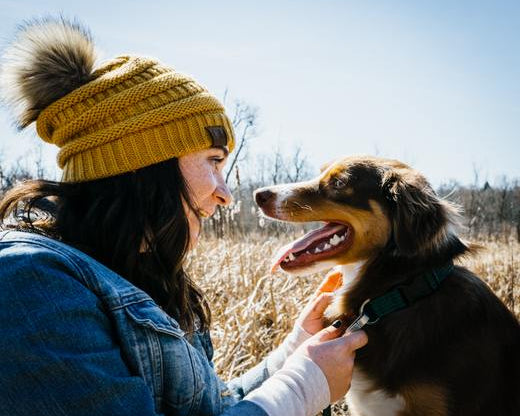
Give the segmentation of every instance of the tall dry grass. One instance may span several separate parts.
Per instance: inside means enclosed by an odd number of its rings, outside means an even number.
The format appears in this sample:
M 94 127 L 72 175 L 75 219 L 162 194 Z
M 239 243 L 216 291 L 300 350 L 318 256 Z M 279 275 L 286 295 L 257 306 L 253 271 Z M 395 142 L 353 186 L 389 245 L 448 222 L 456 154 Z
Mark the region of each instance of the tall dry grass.
M 229 379 L 240 374 L 257 363 L 270 351 L 280 343 L 291 329 L 294 320 L 323 277 L 323 274 L 297 278 L 282 273 L 270 274 L 269 264 L 276 249 L 294 237 L 290 235 L 280 240 L 257 234 L 233 239 L 208 239 L 201 241 L 190 260 L 190 272 L 207 294 L 213 314 L 212 335 L 215 348 L 215 368 L 222 378 Z M 513 312 L 520 318 L 520 285 L 517 277 L 520 269 L 520 244 L 513 240 L 508 242 L 488 241 L 479 241 L 483 248 L 475 255 L 463 259 L 462 263 L 482 277 Z M 341 402 L 334 406 L 334 415 L 348 415 L 345 403 Z

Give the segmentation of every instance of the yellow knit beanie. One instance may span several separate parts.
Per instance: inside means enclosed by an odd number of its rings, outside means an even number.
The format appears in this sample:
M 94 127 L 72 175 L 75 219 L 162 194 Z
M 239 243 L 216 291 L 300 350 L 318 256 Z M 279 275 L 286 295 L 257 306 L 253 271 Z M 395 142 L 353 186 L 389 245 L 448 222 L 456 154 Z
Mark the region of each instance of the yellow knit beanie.
M 32 22 L 21 29 L 17 39 L 4 56 L 1 74 L 4 97 L 19 108 L 19 126 L 24 127 L 35 120 L 38 135 L 44 140 L 59 147 L 58 164 L 63 170 L 63 181 L 87 181 L 116 175 L 214 146 L 227 146 L 231 152 L 234 146 L 233 128 L 220 102 L 191 77 L 181 74 L 151 58 L 128 56 L 121 56 L 94 70 L 95 56 L 90 36 L 87 31 L 76 24 L 61 19 Z

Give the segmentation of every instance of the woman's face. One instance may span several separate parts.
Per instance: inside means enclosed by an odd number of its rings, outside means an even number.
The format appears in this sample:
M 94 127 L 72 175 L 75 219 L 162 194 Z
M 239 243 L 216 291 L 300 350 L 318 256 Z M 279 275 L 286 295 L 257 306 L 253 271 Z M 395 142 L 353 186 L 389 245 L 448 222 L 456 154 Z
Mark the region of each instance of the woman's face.
M 217 147 L 191 153 L 179 158 L 179 164 L 182 175 L 188 184 L 193 205 L 200 217 L 209 217 L 213 215 L 218 204 L 224 206 L 230 204 L 232 200 L 231 194 L 224 180 L 222 172 L 227 160 L 228 152 L 226 148 Z M 190 248 L 194 247 L 198 239 L 200 231 L 200 223 L 196 214 L 185 203 L 184 207 L 189 221 L 190 233 Z

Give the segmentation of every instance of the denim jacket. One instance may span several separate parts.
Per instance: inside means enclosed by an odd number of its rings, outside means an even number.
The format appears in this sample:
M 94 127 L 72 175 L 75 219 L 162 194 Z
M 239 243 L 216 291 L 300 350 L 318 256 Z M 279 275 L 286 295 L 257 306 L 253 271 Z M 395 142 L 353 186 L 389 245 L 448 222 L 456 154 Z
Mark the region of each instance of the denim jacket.
M 263 362 L 238 379 L 226 384 L 217 377 L 212 365 L 213 347 L 208 333 L 197 333 L 188 340 L 176 321 L 169 316 L 144 292 L 82 252 L 60 242 L 34 233 L 2 231 L 0 238 L 0 416 L 31 415 L 78 415 L 142 416 L 155 415 L 237 415 L 266 416 L 258 405 L 242 398 L 251 390 L 259 386 L 269 375 Z

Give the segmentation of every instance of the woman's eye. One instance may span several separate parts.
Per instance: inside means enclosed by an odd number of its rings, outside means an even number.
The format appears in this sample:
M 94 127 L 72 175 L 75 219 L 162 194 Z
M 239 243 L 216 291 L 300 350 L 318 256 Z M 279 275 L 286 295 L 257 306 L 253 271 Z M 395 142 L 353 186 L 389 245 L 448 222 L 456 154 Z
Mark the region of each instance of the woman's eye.
M 212 158 L 210 159 L 215 166 L 217 167 L 222 164 L 222 163 L 224 160 L 224 158 L 220 158 L 218 157 L 216 158 Z

